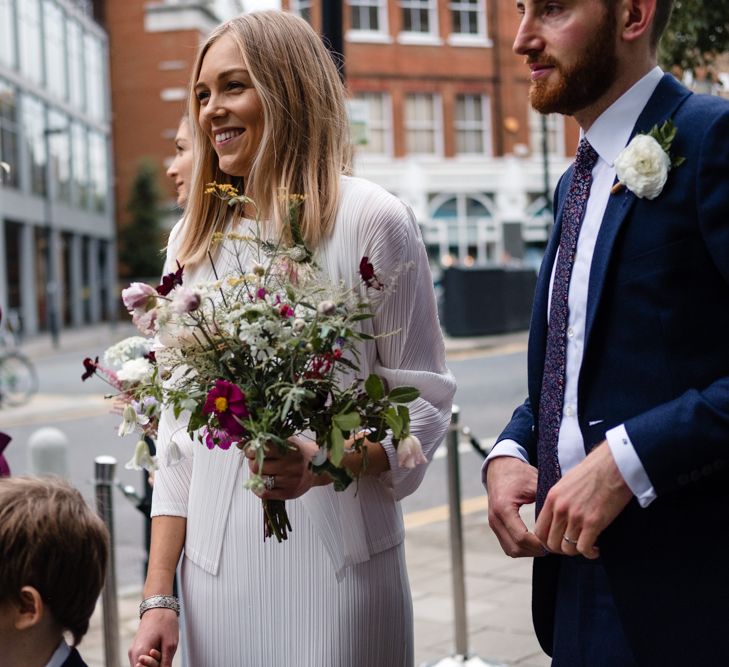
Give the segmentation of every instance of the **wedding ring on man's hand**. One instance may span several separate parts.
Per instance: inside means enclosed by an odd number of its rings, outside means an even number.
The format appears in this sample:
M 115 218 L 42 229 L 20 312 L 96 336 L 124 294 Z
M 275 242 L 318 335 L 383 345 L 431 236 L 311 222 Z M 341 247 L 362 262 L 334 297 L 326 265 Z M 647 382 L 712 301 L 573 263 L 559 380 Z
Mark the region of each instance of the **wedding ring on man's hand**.
M 263 481 L 264 487 L 266 491 L 273 491 L 275 484 L 275 476 L 269 475 L 263 475 Z
M 571 545 L 576 546 L 577 544 L 577 540 L 574 540 L 564 535 L 563 538 L 564 541 Z

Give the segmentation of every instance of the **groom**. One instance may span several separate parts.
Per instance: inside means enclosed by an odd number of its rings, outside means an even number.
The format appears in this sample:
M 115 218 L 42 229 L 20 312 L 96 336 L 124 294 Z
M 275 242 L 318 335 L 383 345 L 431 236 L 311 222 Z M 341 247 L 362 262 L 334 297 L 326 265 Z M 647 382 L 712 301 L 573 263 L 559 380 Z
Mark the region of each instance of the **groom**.
M 489 497 L 489 522 L 507 555 L 534 556 L 533 619 L 539 641 L 558 667 L 615 667 L 673 665 L 729 665 L 729 103 L 691 93 L 656 67 L 656 48 L 671 11 L 672 0 L 516 0 L 522 21 L 513 47 L 531 69 L 530 103 L 540 112 L 573 115 L 583 130 L 575 163 L 561 179 L 555 195 L 556 224 L 545 254 L 535 296 L 528 353 L 528 400 L 517 409 L 482 470 Z M 532 534 L 519 517 L 519 507 L 536 500 L 538 517 Z M 644 135 L 668 121 L 676 127 L 675 137 L 663 136 L 663 149 Z

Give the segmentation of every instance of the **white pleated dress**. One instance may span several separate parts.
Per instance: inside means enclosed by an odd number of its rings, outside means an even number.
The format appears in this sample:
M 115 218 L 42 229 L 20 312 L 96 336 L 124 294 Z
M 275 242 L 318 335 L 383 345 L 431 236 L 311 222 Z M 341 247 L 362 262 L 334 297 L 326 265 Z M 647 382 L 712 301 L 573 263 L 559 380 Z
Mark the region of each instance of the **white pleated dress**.
M 181 593 L 186 629 L 182 642 L 189 667 L 411 667 L 413 663 L 412 605 L 403 549 L 404 532 L 399 499 L 416 490 L 427 467 L 399 468 L 394 448 L 387 438 L 383 443 L 392 469 L 379 477 L 365 477 L 341 494 L 330 486 L 316 487 L 286 505 L 294 529 L 287 542 L 263 541 L 261 500 L 243 487 L 249 470 L 239 450 L 210 450 L 189 440 L 182 422 L 167 413 L 161 418 L 158 441 L 161 464 L 155 480 L 152 515 L 187 516 L 187 534 L 181 570 Z M 448 426 L 455 381 L 445 366 L 444 351 L 426 253 L 411 211 L 386 191 L 362 179 L 343 177 L 341 199 L 334 232 L 317 252 L 317 262 L 332 279 L 361 290 L 358 269 L 361 256 L 368 256 L 381 280 L 389 286 L 376 304 L 375 317 L 363 325 L 373 334 L 390 334 L 362 346 L 361 374 L 378 373 L 393 386 L 417 386 L 422 396 L 411 405 L 411 432 L 419 437 L 430 460 Z M 166 269 L 173 268 L 181 224 L 170 236 Z M 185 276 L 185 284 L 212 279 L 211 269 L 200 267 Z M 186 456 L 180 463 L 166 464 L 169 441 L 174 441 Z

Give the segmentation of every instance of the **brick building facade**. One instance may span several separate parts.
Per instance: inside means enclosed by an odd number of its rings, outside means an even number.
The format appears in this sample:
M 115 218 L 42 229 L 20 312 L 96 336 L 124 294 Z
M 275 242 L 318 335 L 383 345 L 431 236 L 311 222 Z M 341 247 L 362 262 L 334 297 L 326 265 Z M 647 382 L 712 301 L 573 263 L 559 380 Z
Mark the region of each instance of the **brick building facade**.
M 538 265 L 552 220 L 545 200 L 574 153 L 579 133 L 575 122 L 557 115 L 543 119 L 529 108 L 527 93 L 530 80 L 522 59 L 510 50 L 520 20 L 513 3 L 500 0 L 349 0 L 343 4 L 343 44 L 346 82 L 351 95 L 350 111 L 357 150 L 354 172 L 376 181 L 411 204 L 422 226 L 434 263 L 495 264 L 522 262 Z M 284 6 L 307 19 L 320 32 L 333 5 L 325 0 L 286 0 Z M 549 156 L 544 154 L 545 127 Z

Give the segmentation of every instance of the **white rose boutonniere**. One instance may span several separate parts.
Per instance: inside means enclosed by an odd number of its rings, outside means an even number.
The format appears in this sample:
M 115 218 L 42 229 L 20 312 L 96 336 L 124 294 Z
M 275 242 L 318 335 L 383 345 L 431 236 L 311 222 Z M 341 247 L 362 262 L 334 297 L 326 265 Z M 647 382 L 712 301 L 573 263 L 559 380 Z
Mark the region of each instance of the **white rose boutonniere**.
M 624 186 L 639 198 L 654 199 L 662 192 L 671 168 L 677 167 L 684 162 L 685 158 L 681 157 L 672 158 L 670 154 L 671 146 L 678 130 L 670 119 L 661 126 L 654 126 L 649 133 L 636 135 L 614 161 L 618 180 L 611 192 L 618 193 Z

